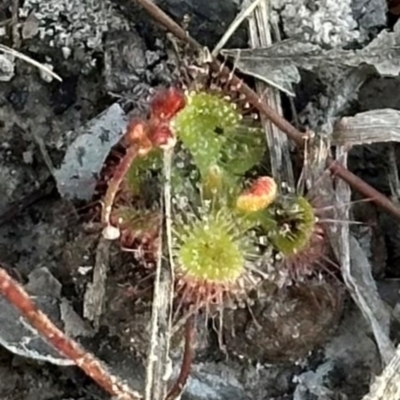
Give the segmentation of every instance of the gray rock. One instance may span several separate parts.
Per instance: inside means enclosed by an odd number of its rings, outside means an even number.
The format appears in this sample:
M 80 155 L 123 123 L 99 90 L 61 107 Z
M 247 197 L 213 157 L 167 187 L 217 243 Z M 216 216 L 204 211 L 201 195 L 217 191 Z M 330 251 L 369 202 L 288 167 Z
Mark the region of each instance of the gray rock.
M 68 148 L 60 169 L 55 170 L 54 174 L 60 194 L 67 199 L 73 199 L 90 200 L 93 196 L 99 173 L 110 150 L 120 139 L 125 129 L 127 122 L 127 117 L 121 107 L 116 102 L 101 114 L 89 122 L 79 130 L 77 138 Z
M 272 0 L 273 7 L 279 14 L 282 19 L 284 32 L 288 37 L 310 42 L 332 48 L 342 46 L 346 44 L 360 39 L 360 33 L 358 30 L 357 23 L 353 16 L 351 0 L 344 0 L 340 1 L 332 0 L 316 0 L 312 1 L 306 0 Z
M 142 39 L 134 29 L 129 32 L 121 31 L 113 32 L 106 36 L 104 46 L 104 70 L 105 86 L 106 90 L 116 93 L 126 91 L 133 88 L 144 78 L 147 65 L 145 53 L 145 47 Z
M 351 6 L 353 13 L 354 17 L 358 23 L 360 28 L 367 31 L 383 27 L 386 25 L 386 17 L 388 10 L 388 2 L 385 0 L 353 0 Z
M 0 81 L 7 82 L 11 80 L 13 78 L 14 74 L 14 68 L 15 66 L 14 61 L 14 57 L 6 54 L 0 54 Z

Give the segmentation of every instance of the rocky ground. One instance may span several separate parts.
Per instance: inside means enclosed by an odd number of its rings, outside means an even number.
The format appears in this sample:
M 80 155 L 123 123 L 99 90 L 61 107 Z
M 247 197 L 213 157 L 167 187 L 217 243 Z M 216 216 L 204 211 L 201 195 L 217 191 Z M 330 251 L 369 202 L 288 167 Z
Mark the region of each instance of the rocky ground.
M 11 18 L 12 0 L 0 3 L 0 42 L 18 50 L 50 68 L 62 78 L 62 82 L 23 60 L 0 53 L 0 264 L 25 285 L 38 303 L 70 336 L 75 337 L 138 390 L 143 388 L 144 370 L 143 364 L 148 342 L 146 334 L 151 309 L 145 301 L 132 301 L 128 284 L 135 280 L 133 259 L 111 247 L 111 270 L 106 285 L 107 306 L 97 324 L 85 319 L 84 298 L 99 251 L 97 234 L 86 230 L 78 212 L 90 199 L 97 172 L 111 146 L 117 142 L 130 113 L 144 112 L 152 87 L 172 85 L 179 75 L 172 42 L 133 1 L 51 0 L 26 0 L 19 5 L 17 24 L 1 23 Z M 354 304 L 346 298 L 344 314 L 326 342 L 312 354 L 296 363 L 250 362 L 234 356 L 228 359 L 205 339 L 197 342 L 198 353 L 185 395 L 186 399 L 320 399 L 337 398 L 360 399 L 368 390 L 371 378 L 380 371 L 380 358 L 370 327 Z M 96 400 L 109 398 L 96 385 L 27 331 L 4 299 L 0 299 L 0 398 L 6 400 Z M 393 28 L 396 16 L 388 13 L 386 1 L 303 1 L 274 1 L 274 14 L 285 37 L 307 40 L 325 48 L 362 49 L 383 30 Z M 395 311 L 398 303 L 398 267 L 400 230 L 393 220 L 369 203 L 354 209 L 354 215 L 366 225 L 355 233 L 363 240 L 383 297 Z M 159 0 L 159 4 L 179 22 L 190 14 L 189 30 L 194 37 L 212 49 L 242 6 L 239 0 L 204 2 L 188 0 Z M 333 78 L 343 73 L 338 65 L 330 71 L 300 70 L 301 82 L 295 84 L 295 104 L 301 123 L 316 129 L 327 122 L 324 118 L 331 103 L 338 102 Z M 369 72 L 357 95 L 348 96 L 334 118 L 380 108 L 400 109 L 399 77 Z M 388 177 L 387 144 L 358 147 L 352 150 L 349 165 L 356 174 L 387 195 L 392 194 Z M 245 23 L 229 42 L 228 47 L 247 47 L 247 31 Z M 257 354 L 263 338 L 253 337 L 250 354 Z M 178 343 L 174 353 L 178 361 L 182 350 Z M 284 101 L 285 111 L 290 119 L 290 107 Z M 396 340 L 395 323 L 392 335 Z

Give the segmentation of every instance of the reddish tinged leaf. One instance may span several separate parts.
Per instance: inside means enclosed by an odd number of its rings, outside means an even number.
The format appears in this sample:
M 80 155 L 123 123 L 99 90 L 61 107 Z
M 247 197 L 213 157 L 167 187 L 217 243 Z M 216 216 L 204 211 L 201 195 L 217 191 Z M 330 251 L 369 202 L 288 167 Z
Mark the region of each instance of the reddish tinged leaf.
M 111 229 L 110 218 L 116 196 L 122 182 L 133 162 L 136 157 L 144 157 L 154 148 L 169 144 L 173 136 L 169 126 L 170 119 L 180 110 L 185 106 L 185 99 L 183 93 L 179 90 L 175 88 L 170 88 L 161 91 L 155 96 L 151 104 L 151 115 L 148 121 L 137 119 L 130 121 L 124 136 L 125 145 L 128 147 L 126 154 L 116 168 L 110 181 L 103 202 L 103 206 L 101 218 L 102 222 L 106 227 L 104 233 L 106 237 L 118 237 L 121 233 Z
M 247 190 L 238 197 L 236 207 L 240 210 L 246 212 L 252 212 L 261 210 L 268 207 L 275 199 L 277 195 L 277 185 L 274 179 L 270 177 L 266 176 L 265 177 L 261 177 L 255 180 L 249 189 Z
M 157 125 L 157 123 L 164 121 L 164 122 L 169 121 L 185 106 L 185 98 L 183 92 L 177 88 L 171 87 L 171 88 L 162 90 L 158 92 L 154 98 L 151 103 L 151 121 L 154 121 L 154 125 Z
M 132 164 L 137 157 L 144 157 L 153 149 L 153 145 L 146 136 L 146 143 L 150 144 L 146 146 L 137 146 L 133 145 L 129 147 L 125 155 L 115 169 L 111 179 L 108 183 L 107 190 L 104 197 L 101 215 L 101 221 L 105 226 L 102 235 L 110 240 L 114 240 L 121 236 L 120 235 L 119 228 L 114 227 L 110 222 L 115 199 L 122 183 Z
M 168 125 L 164 124 L 160 124 L 152 130 L 150 137 L 151 142 L 152 142 L 155 147 L 159 147 L 168 144 L 173 137 L 173 135 Z
M 255 196 L 262 196 L 267 194 L 271 194 L 271 197 L 276 197 L 277 187 L 275 180 L 273 178 L 266 176 L 263 177 L 260 177 L 254 182 L 249 190 L 249 194 L 251 194 Z
M 125 134 L 124 139 L 127 146 L 137 146 L 139 153 L 141 149 L 148 149 L 152 147 L 152 144 L 148 136 L 149 127 L 147 123 L 143 121 L 139 120 L 130 121 Z
M 151 113 L 149 121 L 133 120 L 129 123 L 125 137 L 125 141 L 128 146 L 136 145 L 139 149 L 143 149 L 146 154 L 149 148 L 165 145 L 169 142 L 173 135 L 169 127 L 169 122 L 185 105 L 185 98 L 183 92 L 173 87 L 168 89 L 163 89 L 156 94 L 151 103 Z

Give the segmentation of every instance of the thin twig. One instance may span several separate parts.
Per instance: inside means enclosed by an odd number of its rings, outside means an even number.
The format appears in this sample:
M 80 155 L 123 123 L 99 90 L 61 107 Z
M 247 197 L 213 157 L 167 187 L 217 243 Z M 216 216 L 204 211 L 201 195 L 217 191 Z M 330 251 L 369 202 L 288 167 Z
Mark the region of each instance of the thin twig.
M 138 155 L 138 150 L 136 146 L 132 146 L 128 148 L 128 149 L 126 154 L 121 161 L 117 167 L 110 181 L 109 181 L 106 193 L 104 197 L 103 203 L 104 205 L 102 209 L 101 220 L 102 223 L 107 226 L 110 224 L 110 218 L 114 201 L 121 184 L 133 162 Z
M 145 400 L 164 400 L 167 394 L 167 385 L 169 377 L 171 362 L 169 358 L 172 318 L 172 306 L 174 291 L 174 280 L 173 267 L 171 261 L 171 237 L 170 233 L 171 227 L 171 170 L 172 158 L 174 147 L 164 148 L 164 178 L 165 180 L 161 198 L 162 210 L 162 224 L 160 229 L 159 242 L 159 248 L 155 278 L 152 312 L 151 327 L 151 338 L 146 373 Z
M 85 318 L 93 322 L 94 327 L 97 331 L 99 328 L 100 318 L 102 314 L 104 307 L 106 292 L 107 273 L 109 268 L 109 262 L 110 254 L 109 254 L 111 242 L 101 237 L 100 238 L 96 250 L 95 262 L 93 270 L 93 275 L 92 282 L 88 283 L 84 294 L 83 311 L 84 318 Z
M 278 114 L 273 108 L 269 106 L 246 84 L 230 71 L 228 67 L 222 65 L 218 60 L 213 60 L 210 65 L 212 70 L 219 73 L 224 76 L 229 77 L 232 86 L 245 95 L 249 103 L 274 124 L 300 147 L 304 147 L 304 139 L 308 136 L 296 129 L 293 125 Z M 332 172 L 345 181 L 354 189 L 365 197 L 373 200 L 379 206 L 400 220 L 400 209 L 393 204 L 389 199 L 366 183 L 342 166 L 331 160 L 327 160 L 328 167 Z M 192 38 L 176 23 L 156 5 L 149 0 L 134 0 L 147 10 L 152 17 L 166 28 L 178 38 L 198 50 L 203 49 L 202 45 Z
M 180 373 L 175 383 L 169 392 L 166 400 L 173 400 L 179 398 L 187 382 L 190 373 L 193 356 L 193 343 L 195 334 L 194 323 L 194 316 L 192 315 L 186 320 L 185 329 L 185 340 L 184 353 Z
M 397 218 L 400 219 L 400 210 L 391 200 L 369 185 L 363 180 L 347 170 L 340 164 L 336 161 L 328 160 L 329 166 L 330 171 L 335 175 L 342 179 L 354 189 L 365 196 L 366 198 L 370 199 L 383 209 L 390 213 Z
M 19 4 L 19 0 L 14 0 L 12 1 L 11 10 L 12 15 L 11 20 L 11 32 L 12 36 L 13 46 L 19 48 L 21 43 L 18 26 L 18 18 Z
M 279 189 L 284 191 L 294 191 L 295 187 L 294 177 L 292 163 L 290 155 L 290 143 L 287 136 L 281 134 L 278 128 L 267 119 L 261 116 L 265 131 L 270 155 L 272 175 L 279 184 Z M 262 0 L 249 19 L 249 23 L 250 45 L 255 48 L 272 45 L 272 36 L 270 30 L 270 26 L 271 22 L 269 17 L 270 9 L 268 6 L 269 0 Z M 278 90 L 260 81 L 256 82 L 256 89 L 262 99 L 273 107 L 279 115 L 282 115 L 282 110 L 280 94 Z
M 228 41 L 233 34 L 244 20 L 252 14 L 255 9 L 262 0 L 253 0 L 247 7 L 243 7 L 241 11 L 236 17 L 224 34 L 211 53 L 212 57 L 217 57 L 220 51 Z
M 59 76 L 50 69 L 47 67 L 41 64 L 37 61 L 17 51 L 2 44 L 0 44 L 0 50 L 5 53 L 21 59 L 22 60 L 42 70 L 53 77 L 61 82 L 62 80 Z
M 8 274 L 4 269 L 0 267 L 0 292 L 22 315 L 33 328 L 36 329 L 41 336 L 64 356 L 72 361 L 90 377 L 100 385 L 106 392 L 120 400 L 136 400 L 142 398 L 139 394 L 131 389 L 116 376 L 109 373 L 101 361 L 81 347 L 78 343 L 67 337 L 62 331 L 58 329 L 48 317 L 41 311 L 37 307 L 33 302 L 25 290 L 13 279 Z
M 395 144 L 390 142 L 389 147 L 389 182 L 391 190 L 391 195 L 393 199 L 398 202 L 400 198 L 400 188 L 399 171 L 398 171 L 396 155 L 395 148 Z

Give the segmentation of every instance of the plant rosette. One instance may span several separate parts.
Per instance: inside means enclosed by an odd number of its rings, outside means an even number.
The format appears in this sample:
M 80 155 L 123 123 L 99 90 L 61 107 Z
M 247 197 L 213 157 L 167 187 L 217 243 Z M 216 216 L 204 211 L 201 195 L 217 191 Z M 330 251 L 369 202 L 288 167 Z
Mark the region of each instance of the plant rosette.
M 259 123 L 246 115 L 244 109 L 228 96 L 224 96 L 220 93 L 214 93 L 206 91 L 191 91 L 186 94 L 186 106 L 171 120 L 171 127 L 177 138 L 188 152 L 196 169 L 200 172 L 198 186 L 204 199 L 228 199 L 237 194 L 240 186 L 240 182 L 246 172 L 261 162 L 265 151 L 265 139 Z
M 110 215 L 102 218 L 105 224 L 110 226 L 109 232 L 117 238 L 121 237 L 123 248 L 131 248 L 135 240 L 125 240 L 137 236 L 135 232 L 143 232 L 144 224 L 133 216 L 138 215 L 146 202 L 146 184 L 152 183 L 153 193 L 160 194 L 157 185 L 148 180 L 149 176 L 159 175 L 162 165 L 162 148 L 172 138 L 178 141 L 177 149 L 181 149 L 175 156 L 180 162 L 175 162 L 172 173 L 172 184 L 175 195 L 188 198 L 189 203 L 196 207 L 204 201 L 212 199 L 223 205 L 238 193 L 243 174 L 261 161 L 265 148 L 264 137 L 259 127 L 255 127 L 255 120 L 243 116 L 244 111 L 230 98 L 221 94 L 204 91 L 193 91 L 184 93 L 174 88 L 158 91 L 150 105 L 150 113 L 147 120 L 131 122 L 124 137 L 127 153 L 116 168 L 108 188 L 113 187 L 113 196 L 106 196 L 104 209 L 111 209 Z M 137 147 L 137 154 L 127 160 L 129 149 Z M 187 156 L 191 159 L 191 167 L 187 162 Z M 117 235 L 117 230 L 124 230 Z M 117 184 L 111 184 L 119 179 Z M 153 222 L 157 218 L 150 218 Z
M 265 235 L 267 247 L 272 247 L 276 253 L 274 265 L 279 279 L 286 276 L 291 280 L 300 280 L 307 276 L 313 275 L 326 258 L 327 246 L 326 237 L 323 225 L 319 220 L 316 214 L 318 211 L 306 197 L 295 194 L 285 195 L 278 195 L 276 182 L 271 177 L 260 177 L 236 199 L 236 210 L 244 216 L 255 229 L 259 228 L 260 233 Z
M 253 269 L 248 267 L 257 252 L 253 235 L 249 232 L 250 224 L 236 211 L 235 202 L 240 192 L 245 173 L 261 162 L 265 151 L 265 139 L 259 123 L 248 116 L 238 104 L 227 96 L 202 90 L 184 93 L 182 102 L 175 92 L 170 90 L 158 94 L 152 103 L 149 120 L 130 125 L 125 142 L 147 149 L 154 143 L 163 141 L 156 138 L 172 135 L 177 141 L 172 170 L 173 213 L 174 241 L 173 252 L 175 261 L 176 293 L 181 305 L 193 305 L 198 309 L 222 308 L 232 300 L 245 299 L 247 291 L 255 287 L 262 276 Z M 155 146 L 144 156 L 133 159 L 120 182 L 112 206 L 109 223 L 119 230 L 119 239 L 123 249 L 133 251 L 143 241 L 156 255 L 158 231 L 161 222 L 159 212 L 148 200 L 150 187 L 157 204 L 159 193 L 163 150 L 162 146 Z M 274 192 L 268 195 L 263 204 L 274 200 L 277 185 Z M 260 179 L 259 184 L 267 182 Z
M 290 279 L 298 281 L 308 276 L 315 275 L 316 271 L 319 271 L 326 257 L 328 247 L 324 228 L 316 215 L 316 210 L 307 198 L 299 195 L 289 195 L 281 197 L 268 208 L 266 215 L 262 222 L 262 226 L 277 253 L 275 258 L 279 273 L 287 274 Z
M 181 220 L 176 222 L 174 226 L 174 240 L 173 251 L 175 266 L 176 292 L 179 297 L 181 305 L 193 305 L 197 310 L 204 309 L 211 313 L 213 307 L 219 309 L 246 298 L 247 292 L 255 287 L 261 278 L 253 270 L 248 268 L 248 264 L 255 256 L 256 250 L 247 230 L 247 226 L 230 208 L 223 208 L 216 210 L 205 207 L 196 215 L 185 216 L 185 221 Z
M 206 309 L 208 313 L 215 308 L 219 309 L 245 299 L 248 291 L 255 287 L 261 276 L 248 268 L 249 263 L 256 255 L 257 251 L 253 238 L 249 233 L 249 225 L 247 220 L 237 213 L 234 202 L 240 192 L 245 173 L 253 167 L 261 162 L 265 151 L 264 135 L 255 120 L 243 115 L 243 110 L 229 97 L 221 94 L 204 91 L 191 91 L 186 94 L 186 106 L 171 120 L 171 128 L 184 149 L 188 153 L 196 172 L 197 181 L 193 183 L 195 188 L 190 197 L 187 190 L 174 192 L 174 204 L 185 204 L 190 206 L 181 208 L 175 207 L 174 226 L 174 252 L 176 283 L 176 292 L 181 305 L 191 305 L 198 309 Z

